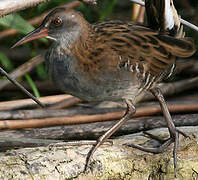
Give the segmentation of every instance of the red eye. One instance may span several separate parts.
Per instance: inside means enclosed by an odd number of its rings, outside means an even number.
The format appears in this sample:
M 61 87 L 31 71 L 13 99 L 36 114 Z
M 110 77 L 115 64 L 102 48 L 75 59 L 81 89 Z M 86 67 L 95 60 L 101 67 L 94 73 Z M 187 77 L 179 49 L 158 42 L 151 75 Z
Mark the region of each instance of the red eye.
M 60 19 L 59 17 L 55 19 L 53 23 L 56 25 L 61 25 L 62 23 L 62 19 Z

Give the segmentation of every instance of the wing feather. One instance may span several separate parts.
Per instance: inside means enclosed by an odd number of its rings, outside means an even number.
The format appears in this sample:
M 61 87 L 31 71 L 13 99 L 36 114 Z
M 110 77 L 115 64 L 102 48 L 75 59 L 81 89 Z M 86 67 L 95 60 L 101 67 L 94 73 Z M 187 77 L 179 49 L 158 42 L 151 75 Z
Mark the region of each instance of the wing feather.
M 109 22 L 104 22 L 93 25 L 91 30 L 93 31 L 88 43 L 82 41 L 78 43 L 78 47 L 73 48 L 76 50 L 75 54 L 83 67 L 90 69 L 95 73 L 97 72 L 101 73 L 105 71 L 110 71 L 106 69 L 111 67 L 114 72 L 117 67 L 125 62 L 129 61 L 131 65 L 132 64 L 137 63 L 144 67 L 147 72 L 154 76 L 161 74 L 169 68 L 175 63 L 176 56 L 179 57 L 188 57 L 192 55 L 195 51 L 194 42 L 189 38 L 176 38 L 168 35 L 162 34 L 156 31 L 142 25 L 134 25 L 130 23 L 126 23 L 121 21 L 107 21 Z M 95 63 L 97 66 L 94 66 Z M 93 68 L 97 67 L 97 69 Z
M 188 57 L 192 55 L 195 51 L 194 42 L 189 38 L 176 38 L 165 34 L 161 34 L 158 32 L 144 26 L 140 25 L 135 25 L 128 23 L 124 23 L 120 21 L 111 21 L 109 22 L 97 24 L 95 30 L 98 35 L 96 40 L 99 45 L 101 38 L 105 40 L 106 48 L 115 51 L 118 56 L 122 56 L 122 59 L 133 61 L 140 61 L 145 64 L 152 75 L 157 75 L 162 71 L 166 71 L 166 69 L 172 66 L 175 62 L 176 57 Z

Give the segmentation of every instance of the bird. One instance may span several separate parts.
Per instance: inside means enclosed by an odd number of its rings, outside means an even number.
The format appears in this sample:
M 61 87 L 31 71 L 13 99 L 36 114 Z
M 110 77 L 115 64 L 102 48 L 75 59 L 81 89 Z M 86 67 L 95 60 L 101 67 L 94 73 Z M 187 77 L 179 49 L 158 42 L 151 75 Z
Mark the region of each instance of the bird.
M 148 152 L 155 153 L 160 153 L 166 150 L 169 145 L 174 143 L 174 148 L 173 152 L 175 173 L 177 169 L 177 158 L 178 140 L 179 134 L 184 134 L 175 127 L 163 96 L 158 86 L 161 81 L 172 74 L 174 69 L 177 57 L 185 58 L 191 56 L 195 51 L 194 43 L 192 39 L 184 36 L 183 28 L 178 21 L 177 15 L 171 16 L 173 25 L 167 24 L 162 26 L 163 23 L 159 23 L 159 16 L 155 19 L 159 26 L 156 29 L 151 17 L 148 25 L 134 23 L 117 20 L 113 20 L 90 24 L 83 16 L 80 12 L 63 7 L 58 7 L 51 11 L 44 19 L 40 26 L 17 42 L 13 47 L 18 46 L 30 41 L 43 37 L 50 38 L 53 42 L 47 51 L 45 57 L 45 63 L 50 78 L 56 87 L 67 93 L 87 101 L 125 101 L 127 108 L 125 115 L 105 133 L 99 137 L 96 143 L 87 155 L 85 168 L 86 170 L 97 148 L 103 143 L 127 121 L 135 114 L 136 110 L 135 105 L 142 100 L 147 92 L 151 92 L 159 102 L 171 137 L 164 142 L 159 148 L 151 148 L 143 147 L 137 144 L 133 144 L 132 147 Z M 146 6 L 151 8 L 157 10 L 155 3 L 154 6 Z M 173 34 L 172 28 L 176 29 Z

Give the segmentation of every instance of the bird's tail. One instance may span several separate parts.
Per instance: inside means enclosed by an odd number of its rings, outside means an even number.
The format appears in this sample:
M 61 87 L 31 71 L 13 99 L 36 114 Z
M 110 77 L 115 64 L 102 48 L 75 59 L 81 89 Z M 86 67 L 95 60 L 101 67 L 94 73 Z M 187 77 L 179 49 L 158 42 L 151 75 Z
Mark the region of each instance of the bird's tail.
M 182 38 L 186 35 L 185 34 L 183 30 L 183 26 L 181 25 L 179 16 L 176 9 L 175 8 L 173 2 L 173 0 L 145 0 L 145 4 L 148 22 L 149 27 L 152 29 L 157 30 L 161 32 L 167 33 L 171 36 Z
M 145 0 L 145 4 L 148 22 L 148 26 L 152 29 L 158 31 L 159 31 L 160 34 L 164 34 L 166 36 L 160 36 L 160 38 L 162 38 L 164 43 L 166 40 L 167 47 L 171 53 L 173 55 L 179 57 L 188 57 L 195 53 L 195 48 L 193 39 L 188 37 L 183 37 L 185 36 L 185 32 L 183 30 L 183 26 L 180 21 L 180 18 L 174 6 L 173 1 L 174 0 Z

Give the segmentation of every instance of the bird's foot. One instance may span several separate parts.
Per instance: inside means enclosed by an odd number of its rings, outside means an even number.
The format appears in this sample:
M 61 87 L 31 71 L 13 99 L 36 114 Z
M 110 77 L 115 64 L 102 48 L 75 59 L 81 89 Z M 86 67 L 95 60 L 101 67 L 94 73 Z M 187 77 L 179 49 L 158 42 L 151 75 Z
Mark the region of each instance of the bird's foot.
M 86 172 L 88 169 L 88 167 L 90 163 L 94 153 L 98 147 L 100 147 L 102 145 L 113 145 L 113 140 L 108 139 L 104 141 L 96 141 L 95 145 L 94 143 L 92 148 L 87 155 L 85 166 L 83 172 Z
M 169 138 L 167 139 L 159 138 L 161 137 L 152 134 L 146 131 L 143 131 L 144 135 L 148 136 L 150 139 L 153 139 L 157 141 L 161 144 L 165 143 Z M 177 132 L 182 135 L 186 138 L 190 138 L 187 134 L 183 132 L 178 129 L 176 129 Z
M 156 154 L 164 152 L 170 145 L 170 144 L 174 143 L 173 153 L 174 169 L 174 173 L 176 178 L 177 166 L 177 155 L 179 140 L 179 134 L 183 135 L 186 138 L 191 138 L 183 132 L 175 128 L 174 135 L 173 133 L 169 133 L 171 134 L 171 137 L 165 140 L 158 137 L 147 132 L 143 132 L 151 138 L 156 140 L 160 142 L 162 144 L 159 147 L 155 148 L 150 148 L 144 147 L 140 145 L 132 144 L 126 146 L 128 146 L 141 150 L 147 152 Z

